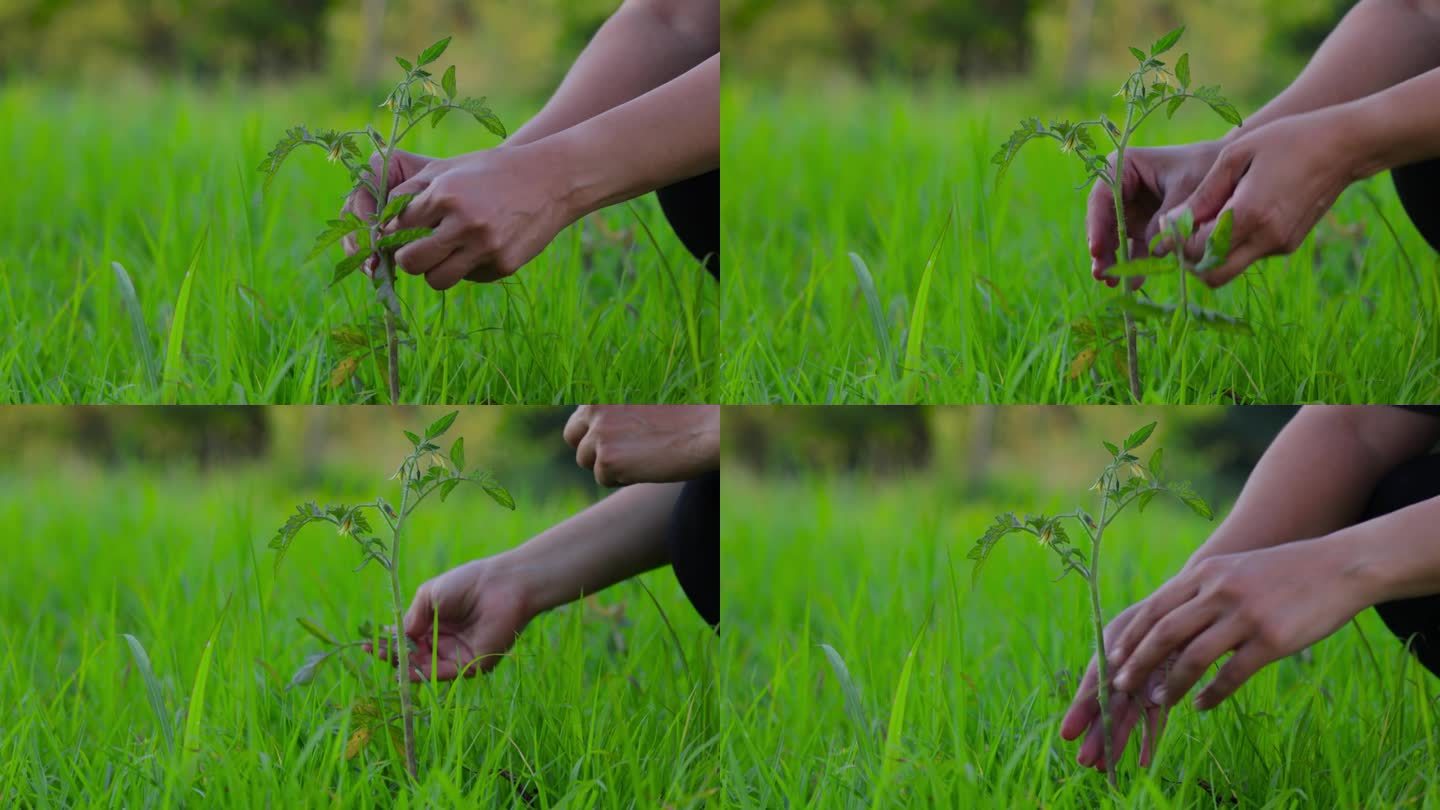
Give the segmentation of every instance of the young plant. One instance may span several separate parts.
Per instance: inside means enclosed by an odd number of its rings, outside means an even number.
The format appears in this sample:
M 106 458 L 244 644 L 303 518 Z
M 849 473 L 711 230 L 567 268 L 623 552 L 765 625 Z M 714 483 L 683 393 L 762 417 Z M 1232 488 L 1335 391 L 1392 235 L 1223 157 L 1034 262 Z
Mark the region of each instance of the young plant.
M 1002 176 L 1023 145 L 1041 137 L 1056 141 L 1063 153 L 1074 154 L 1088 172 L 1084 186 L 1099 181 L 1110 187 L 1116 212 L 1117 266 L 1110 271 L 1113 276 L 1129 278 L 1179 269 L 1183 287 L 1186 272 L 1201 272 L 1222 262 L 1229 249 L 1228 211 L 1223 240 L 1211 237 L 1205 260 L 1195 267 L 1187 267 L 1177 249 L 1175 259 L 1133 262 L 1121 188 L 1127 150 L 1143 122 L 1162 108 L 1170 118 L 1189 99 L 1201 101 L 1227 122 L 1238 127 L 1243 121 L 1233 105 L 1221 96 L 1218 86 L 1192 86 L 1188 53 L 1182 54 L 1172 67 L 1159 58 L 1177 45 L 1185 30 L 1182 25 L 1154 42 L 1148 53 L 1132 46 L 1129 50 L 1138 63 L 1117 94 L 1124 99 L 1125 117 L 1119 124 L 1103 114 L 1094 119 L 1072 122 L 1064 120 L 1043 124 L 1036 118 L 1024 119 L 991 161 L 999 166 L 997 178 Z M 1240 322 L 1183 304 L 1175 309 L 1137 300 L 1128 283 L 1122 285 L 1118 306 L 1125 345 L 1125 362 L 1131 396 L 1138 401 L 1141 395 L 1136 318 L 1151 319 L 1182 312 L 1194 315 L 1201 326 L 1234 326 Z M 1098 324 L 1090 323 L 1075 331 L 1092 344 L 1077 355 L 1069 374 L 1073 379 L 1091 368 L 1100 350 L 1116 343 L 1107 333 L 1115 318 L 1100 318 Z M 1100 151 L 1092 131 L 1098 129 L 1113 147 L 1113 162 Z M 1192 218 L 1184 236 L 1193 232 Z
M 265 190 L 289 155 L 299 147 L 309 145 L 324 149 L 330 162 L 339 162 L 349 171 L 353 193 L 363 190 L 375 198 L 374 214 L 363 218 L 350 211 L 331 221 L 317 239 L 309 258 L 314 258 L 352 233 L 360 249 L 335 264 L 331 284 L 338 283 L 374 258 L 375 262 L 369 274 L 381 317 L 373 321 L 336 330 L 333 336 L 344 358 L 331 374 L 331 387 L 337 387 L 350 378 L 363 358 L 380 351 L 384 353 L 390 402 L 399 400 L 399 364 L 400 332 L 407 331 L 397 290 L 394 252 L 404 245 L 430 235 L 430 228 L 411 228 L 385 233 L 386 226 L 403 212 L 415 195 L 389 196 L 392 155 L 415 126 L 428 119 L 434 128 L 453 110 L 468 114 L 497 137 L 506 138 L 506 129 L 482 98 L 457 98 L 456 66 L 450 65 L 438 80 L 427 68 L 441 57 L 452 39 L 448 37 L 426 48 L 414 62 L 395 57 L 405 76 L 389 93 L 380 107 L 390 111 L 388 137 L 369 124 L 357 130 L 311 130 L 303 125 L 290 128 L 258 168 L 266 175 Z M 362 155 L 361 142 L 370 147 L 380 167 L 378 177 Z
M 399 505 L 395 506 L 382 497 L 355 505 L 318 506 L 314 501 L 299 506 L 268 544 L 276 553 L 275 563 L 277 570 L 299 530 L 311 523 L 328 523 L 336 527 L 338 534 L 355 542 L 362 556 L 357 571 L 374 561 L 389 574 L 392 627 L 386 640 L 388 650 L 399 658 L 396 671 L 397 691 L 361 701 L 352 708 L 352 717 L 358 727 L 347 746 L 346 757 L 351 759 L 371 738 L 375 729 L 388 729 L 394 737 L 394 713 L 384 707 L 398 704 L 406 768 L 412 779 L 417 773 L 413 710 L 409 688 L 411 640 L 403 636 L 403 614 L 406 607 L 401 589 L 401 547 L 407 521 L 425 499 L 437 491 L 442 502 L 461 482 L 477 483 L 495 502 L 512 511 L 516 505 L 510 493 L 485 470 L 467 469 L 463 438 L 457 438 L 446 453 L 437 442 L 453 424 L 458 412 L 453 412 L 431 423 L 422 436 L 404 431 L 413 448 L 392 477 L 400 481 Z M 326 646 L 308 657 L 290 681 L 292 686 L 308 684 L 326 661 L 360 645 L 379 641 L 372 623 L 366 622 L 359 630 L 359 641 L 340 642 L 309 620 L 299 619 L 301 626 Z M 388 531 L 389 543 L 381 539 L 372 527 L 372 517 L 378 517 L 382 529 Z
M 1093 515 L 1082 507 L 1056 515 L 1027 515 L 1022 519 L 1012 512 L 1000 515 L 966 555 L 975 563 L 973 574 L 976 579 L 996 543 L 1011 533 L 1029 533 L 1060 559 L 1063 576 L 1073 571 L 1081 576 L 1088 586 L 1098 679 L 1098 697 L 1102 726 L 1102 744 L 1110 784 L 1115 783 L 1111 746 L 1110 675 L 1104 648 L 1103 632 L 1106 622 L 1100 598 L 1100 558 L 1106 531 L 1129 505 L 1136 504 L 1141 513 L 1155 496 L 1163 493 L 1174 496 L 1206 520 L 1213 519 L 1212 510 L 1187 482 L 1174 482 L 1164 479 L 1163 450 L 1158 447 L 1145 463 L 1134 453 L 1150 437 L 1157 424 L 1152 422 L 1129 435 L 1119 447 L 1108 441 L 1103 443 L 1111 458 L 1090 489 L 1098 493 L 1097 513 Z M 1089 555 L 1073 542 L 1065 525 L 1068 520 L 1078 525 L 1089 547 Z

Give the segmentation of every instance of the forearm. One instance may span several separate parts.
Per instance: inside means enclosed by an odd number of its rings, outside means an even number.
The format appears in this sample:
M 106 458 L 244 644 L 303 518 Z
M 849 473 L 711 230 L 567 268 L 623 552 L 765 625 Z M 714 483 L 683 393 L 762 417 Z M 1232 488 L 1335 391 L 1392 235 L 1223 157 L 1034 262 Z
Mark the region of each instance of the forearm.
M 567 129 L 659 87 L 720 51 L 718 3 L 695 0 L 662 3 L 655 0 L 629 0 L 601 26 L 543 109 L 510 137 L 509 142 L 518 145 L 534 142 Z
M 1440 0 L 1362 0 L 1343 19 L 1326 39 L 1302 72 L 1290 86 L 1226 137 L 1230 139 L 1280 118 L 1352 101 L 1378 92 L 1440 66 Z
M 535 613 L 543 612 L 667 563 L 666 534 L 683 484 L 638 484 L 621 490 L 504 554 L 506 575 L 523 584 L 529 609 Z
M 1440 593 L 1440 498 L 1432 498 L 1360 524 L 1342 529 L 1317 541 L 1317 548 L 1334 554 L 1346 578 L 1358 584 L 1362 602 L 1368 604 Z
M 1436 68 L 1384 91 L 1344 105 L 1344 121 L 1349 124 L 1353 146 L 1354 174 L 1358 180 L 1395 167 L 1440 156 L 1440 68 Z
M 1311 406 L 1304 408 L 1280 433 L 1255 467 L 1230 514 L 1187 563 L 1187 567 L 1211 556 L 1252 550 L 1305 539 L 1322 537 L 1348 526 L 1360 516 L 1376 484 L 1393 467 L 1424 452 L 1436 439 L 1435 419 L 1395 408 L 1379 407 Z
M 540 150 L 549 164 L 563 167 L 565 185 L 564 202 L 574 220 L 596 210 L 719 168 L 719 104 L 720 62 L 717 54 L 679 77 L 650 92 L 525 148 Z

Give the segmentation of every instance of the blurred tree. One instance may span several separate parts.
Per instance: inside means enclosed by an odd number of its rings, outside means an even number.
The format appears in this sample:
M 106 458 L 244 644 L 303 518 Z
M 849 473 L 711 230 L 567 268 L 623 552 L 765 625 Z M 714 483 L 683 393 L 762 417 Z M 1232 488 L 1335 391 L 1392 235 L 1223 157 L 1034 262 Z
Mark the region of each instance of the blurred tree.
M 57 410 L 68 416 L 75 449 L 104 463 L 131 461 L 167 461 L 190 460 L 202 467 L 263 457 L 268 450 L 270 430 L 267 409 L 241 406 L 213 406 L 186 407 L 170 406 L 132 407 L 110 406 L 73 406 Z
M 927 406 L 838 406 L 816 407 L 793 406 L 789 407 L 734 407 L 726 409 L 723 442 L 736 459 L 753 468 L 786 473 L 817 469 L 889 473 L 926 468 L 933 458 L 933 441 Z

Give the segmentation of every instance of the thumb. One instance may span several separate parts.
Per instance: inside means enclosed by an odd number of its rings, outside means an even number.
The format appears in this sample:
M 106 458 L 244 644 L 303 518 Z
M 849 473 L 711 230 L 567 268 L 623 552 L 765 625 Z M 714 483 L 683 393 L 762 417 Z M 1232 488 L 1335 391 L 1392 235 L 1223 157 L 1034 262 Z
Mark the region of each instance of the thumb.
M 1168 227 L 1173 214 L 1188 207 L 1192 212 L 1196 223 L 1205 223 L 1215 218 L 1229 201 L 1241 179 L 1249 168 L 1252 156 L 1249 152 L 1229 147 L 1223 151 L 1201 182 L 1186 200 L 1166 213 L 1163 218 L 1162 227 Z

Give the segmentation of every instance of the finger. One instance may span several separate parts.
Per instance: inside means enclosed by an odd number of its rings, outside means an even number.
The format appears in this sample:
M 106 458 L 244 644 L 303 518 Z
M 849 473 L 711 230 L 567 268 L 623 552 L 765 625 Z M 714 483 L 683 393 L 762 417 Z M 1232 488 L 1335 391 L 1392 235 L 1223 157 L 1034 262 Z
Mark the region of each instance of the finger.
M 433 679 L 439 681 L 452 681 L 459 677 L 460 667 L 455 661 L 448 659 L 437 659 L 432 662 L 428 657 L 420 659 L 412 659 L 412 665 L 410 675 L 410 681 L 416 683 L 429 681 Z
M 1120 762 L 1133 730 L 1140 717 L 1141 709 L 1138 701 L 1121 694 L 1117 700 L 1118 704 L 1117 709 L 1112 712 L 1111 756 L 1114 762 L 1102 762 L 1102 770 L 1113 770 Z
M 1193 214 L 1195 222 L 1207 222 L 1214 219 L 1231 199 L 1241 179 L 1249 168 L 1252 155 L 1247 152 L 1234 149 L 1225 149 L 1220 155 L 1209 171 L 1189 197 L 1178 206 L 1162 215 L 1161 229 L 1168 227 L 1172 217 L 1182 209 L 1189 208 Z
M 465 277 L 466 280 L 478 283 L 492 283 L 504 280 L 514 274 L 505 271 L 492 261 L 485 261 L 474 267 Z
M 574 410 L 567 421 L 563 431 L 564 441 L 573 448 L 578 448 L 580 442 L 588 431 L 591 406 L 587 405 L 581 405 Z
M 471 273 L 473 269 L 485 262 L 476 249 L 462 244 L 446 258 L 426 273 L 424 278 L 431 288 L 437 291 L 447 290 L 457 285 Z
M 1096 665 L 1093 658 L 1080 683 L 1069 707 L 1061 722 L 1060 732 L 1062 739 L 1073 741 L 1086 731 L 1098 714 L 1097 691 L 1098 678 Z
M 1102 758 L 1103 744 L 1101 735 L 1102 723 L 1098 715 L 1087 729 L 1085 738 L 1077 755 L 1076 760 L 1078 764 L 1084 767 L 1096 767 Z
M 1189 576 L 1182 574 L 1171 579 L 1140 603 L 1122 632 L 1114 640 L 1106 639 L 1108 662 L 1117 675 L 1122 671 L 1130 654 L 1148 633 L 1155 622 L 1163 618 L 1176 608 L 1193 598 L 1198 589 Z
M 1163 733 L 1168 709 L 1156 706 L 1149 706 L 1144 711 L 1146 724 L 1144 732 L 1139 763 L 1142 767 L 1149 767 L 1158 748 L 1159 739 Z
M 427 581 L 418 588 L 404 619 L 405 634 L 412 639 L 419 641 L 424 640 L 427 644 L 430 634 L 430 630 L 435 613 L 432 597 L 433 584 Z
M 407 273 L 415 275 L 426 275 L 463 247 L 457 230 L 442 222 L 431 235 L 402 246 L 395 252 L 395 263 Z
M 1161 699 L 1154 701 L 1165 705 L 1174 705 L 1189 691 L 1211 665 L 1244 641 L 1245 633 L 1242 624 L 1232 621 L 1222 621 L 1209 627 L 1189 642 L 1171 667 L 1162 689 Z
M 1196 275 L 1204 283 L 1213 289 L 1227 284 L 1259 260 L 1273 253 L 1255 241 L 1247 241 L 1232 248 L 1225 261 L 1216 268 Z
M 596 441 L 593 433 L 587 433 L 576 448 L 576 461 L 578 466 L 584 469 L 593 470 L 595 463 L 597 454 Z
M 1166 661 L 1172 654 L 1185 648 L 1187 644 L 1219 618 L 1219 610 L 1210 601 L 1192 600 L 1177 607 L 1153 623 L 1150 630 L 1138 644 L 1115 677 L 1116 688 L 1128 691 L 1136 691 L 1147 682 L 1152 671 Z M 1152 697 L 1154 703 L 1166 702 Z
M 1104 271 L 1114 265 L 1117 251 L 1116 222 L 1113 193 L 1106 183 L 1096 182 L 1092 189 L 1087 202 L 1086 223 L 1087 243 L 1092 262 L 1092 275 L 1098 280 L 1105 280 Z
M 401 184 L 394 189 L 391 196 L 410 194 L 416 195 L 401 213 L 387 224 L 387 229 L 391 230 L 422 227 L 435 227 L 443 217 L 446 208 L 440 196 L 434 192 L 434 178 L 426 174 L 422 174 Z
M 1194 705 L 1197 710 L 1206 711 L 1213 708 L 1232 695 L 1251 677 L 1271 660 L 1260 645 L 1254 642 L 1245 642 L 1236 648 L 1233 655 L 1221 666 L 1217 675 L 1195 696 Z

